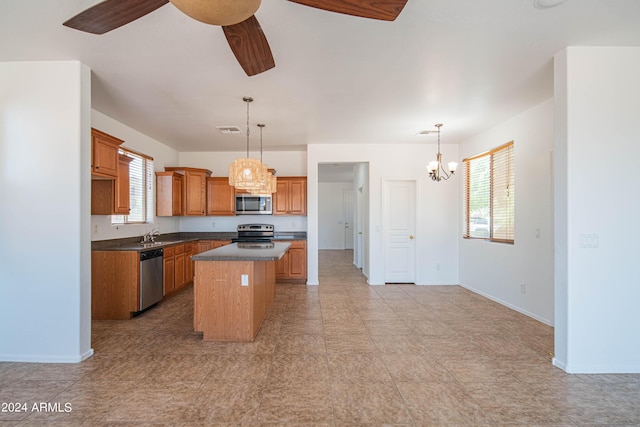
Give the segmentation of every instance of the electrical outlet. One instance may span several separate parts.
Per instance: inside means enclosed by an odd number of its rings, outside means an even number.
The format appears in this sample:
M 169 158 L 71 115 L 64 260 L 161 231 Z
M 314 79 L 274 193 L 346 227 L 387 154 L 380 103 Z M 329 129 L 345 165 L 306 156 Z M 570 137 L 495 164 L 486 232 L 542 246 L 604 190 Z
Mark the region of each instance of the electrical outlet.
M 438 262 L 436 265 L 436 271 L 440 271 L 440 265 Z
M 242 274 L 241 277 L 241 286 L 247 286 L 249 285 L 248 280 L 248 274 Z
M 98 234 L 99 229 L 97 224 L 94 225 L 94 231 L 93 229 L 94 234 Z
M 526 287 L 525 283 L 520 283 L 520 287 L 521 293 L 525 294 L 526 292 Z
M 216 223 L 214 222 L 212 222 L 212 228 L 216 229 L 214 228 L 216 228 Z

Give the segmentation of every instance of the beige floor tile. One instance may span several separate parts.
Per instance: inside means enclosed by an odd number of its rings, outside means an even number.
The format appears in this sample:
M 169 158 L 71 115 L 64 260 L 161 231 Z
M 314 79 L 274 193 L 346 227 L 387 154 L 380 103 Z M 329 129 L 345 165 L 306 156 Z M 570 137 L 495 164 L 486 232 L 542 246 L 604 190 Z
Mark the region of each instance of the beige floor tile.
M 322 381 L 301 381 L 299 382 L 281 382 L 270 385 L 263 395 L 258 414 L 257 421 L 263 423 L 273 423 L 277 425 L 286 425 L 297 424 L 302 425 L 326 423 L 333 423 L 334 419 L 329 383 Z
M 412 419 L 395 385 L 392 381 L 381 382 L 373 381 L 371 382 L 332 382 L 331 387 L 331 393 L 335 417 L 337 425 L 345 426 L 368 425 L 383 425 L 406 424 L 412 423 Z
M 380 355 L 373 353 L 336 353 L 328 355 L 328 361 L 330 377 L 333 382 L 340 381 L 387 381 L 392 380 L 390 376 L 383 359 Z
M 461 426 L 480 425 L 490 425 L 494 422 L 483 410 L 473 397 L 466 392 L 464 388 L 456 383 L 396 382 L 397 386 L 409 410 L 414 421 L 419 425 L 457 425 Z
M 0 413 L 0 427 L 26 426 L 97 427 L 153 426 L 226 427 L 234 426 L 267 427 L 441 426 L 640 426 L 640 375 L 570 375 L 552 366 L 553 328 L 457 286 L 369 285 L 352 263 L 351 251 L 320 251 L 320 286 L 277 283 L 275 299 L 253 343 L 206 342 L 192 330 L 193 288 L 188 286 L 154 308 L 128 321 L 92 321 L 92 344 L 96 355 L 78 364 L 0 363 L 0 402 L 17 401 L 71 404 L 71 412 Z

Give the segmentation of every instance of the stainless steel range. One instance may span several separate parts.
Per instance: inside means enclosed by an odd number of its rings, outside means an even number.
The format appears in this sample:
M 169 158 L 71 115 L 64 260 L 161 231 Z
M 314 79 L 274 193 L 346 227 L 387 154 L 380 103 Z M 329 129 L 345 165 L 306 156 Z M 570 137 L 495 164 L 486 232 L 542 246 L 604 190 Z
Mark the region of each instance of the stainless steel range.
M 271 224 L 240 224 L 237 228 L 238 237 L 232 240 L 233 242 L 240 243 L 271 243 L 274 236 L 274 226 Z

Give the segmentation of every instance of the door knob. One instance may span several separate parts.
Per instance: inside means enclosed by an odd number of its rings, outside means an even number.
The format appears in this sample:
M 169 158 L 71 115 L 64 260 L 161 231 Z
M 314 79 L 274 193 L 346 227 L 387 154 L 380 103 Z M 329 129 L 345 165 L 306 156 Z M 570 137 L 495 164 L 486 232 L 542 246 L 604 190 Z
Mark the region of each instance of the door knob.
M 414 239 L 416 237 L 414 235 L 410 235 L 409 237 L 410 239 Z

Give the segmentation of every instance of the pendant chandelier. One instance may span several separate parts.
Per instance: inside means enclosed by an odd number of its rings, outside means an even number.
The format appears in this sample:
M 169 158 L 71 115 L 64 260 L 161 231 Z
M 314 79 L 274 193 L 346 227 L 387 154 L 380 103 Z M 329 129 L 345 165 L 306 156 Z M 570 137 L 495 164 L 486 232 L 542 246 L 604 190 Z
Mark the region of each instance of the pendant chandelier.
M 262 161 L 263 153 L 263 129 L 266 125 L 262 123 L 256 124 L 260 129 L 260 159 L 262 171 L 261 172 L 261 177 L 262 177 L 259 188 L 248 190 L 252 194 L 271 194 L 276 193 L 277 189 L 277 179 L 275 176 L 276 171 L 273 169 L 269 169 L 268 165 Z
M 239 190 L 253 191 L 259 188 L 263 179 L 263 171 L 260 160 L 249 158 L 249 138 L 250 134 L 249 121 L 249 104 L 254 101 L 252 97 L 244 97 L 243 100 L 247 105 L 247 126 L 246 130 L 247 146 L 247 154 L 246 158 L 235 159 L 229 166 L 229 184 Z
M 435 124 L 437 131 L 424 131 L 420 134 L 427 134 L 437 132 L 438 136 L 437 149 L 437 156 L 436 160 L 429 162 L 427 169 L 432 180 L 438 182 L 449 179 L 450 177 L 454 175 L 457 167 L 457 162 L 449 162 L 447 165 L 449 173 L 445 170 L 442 161 L 442 155 L 440 151 L 440 129 L 444 124 Z

